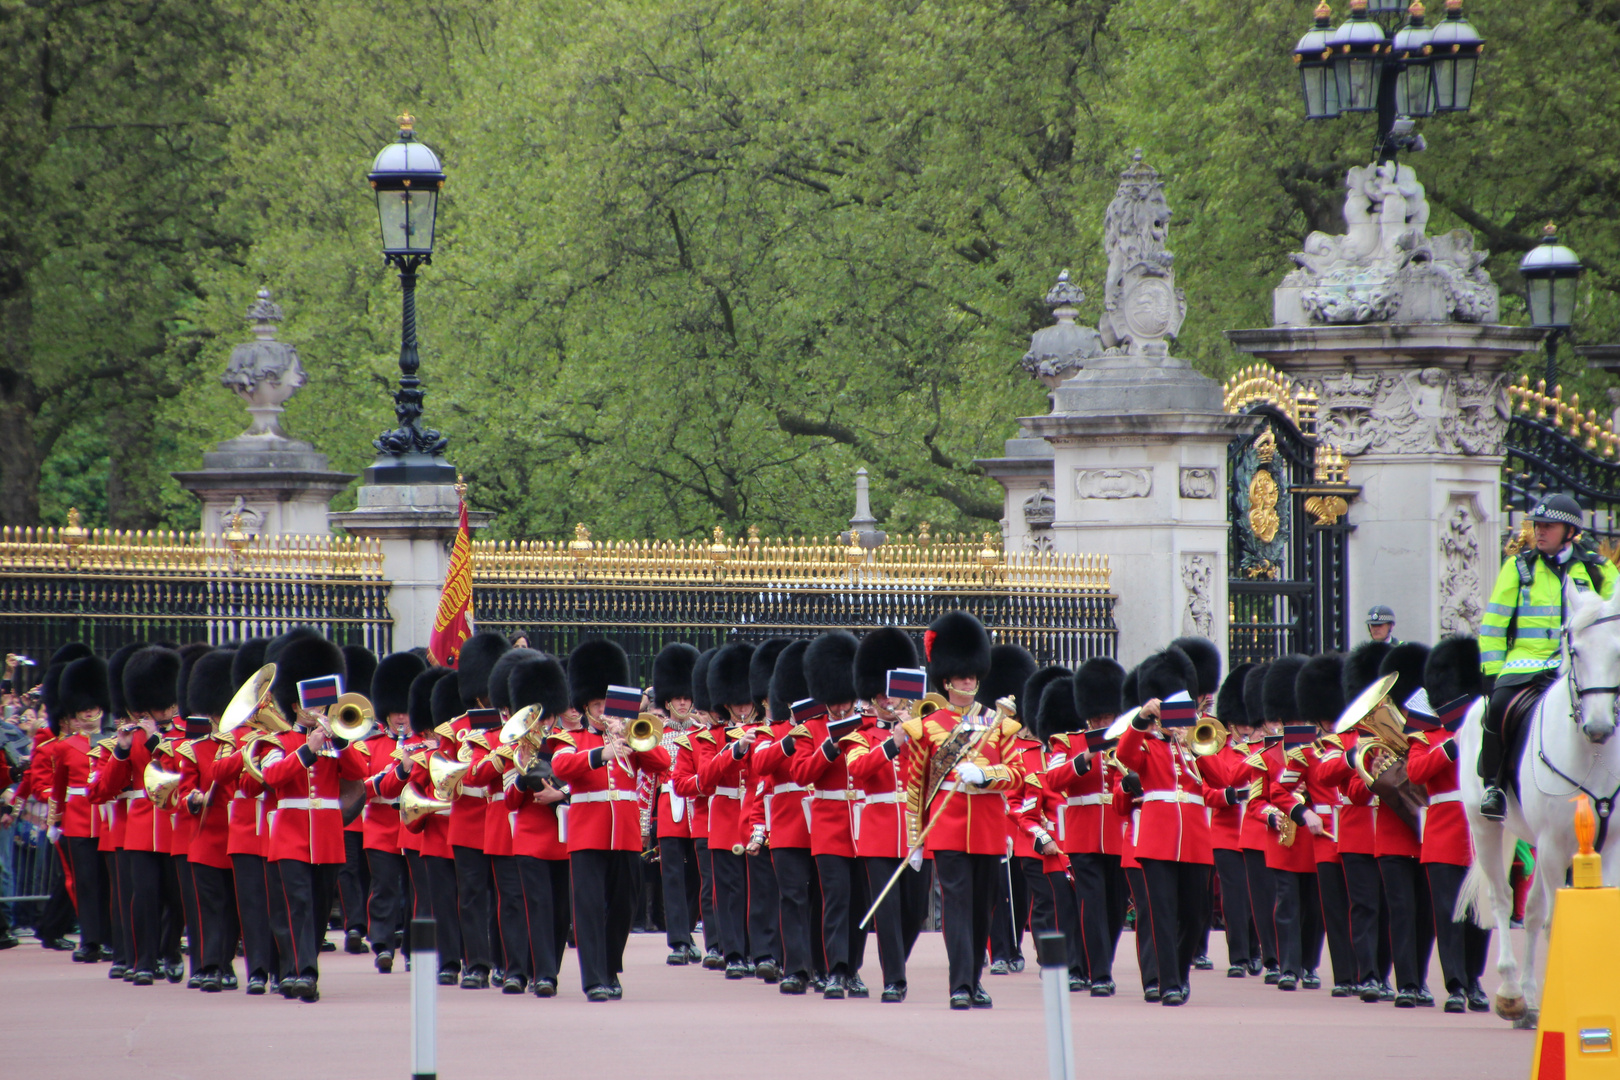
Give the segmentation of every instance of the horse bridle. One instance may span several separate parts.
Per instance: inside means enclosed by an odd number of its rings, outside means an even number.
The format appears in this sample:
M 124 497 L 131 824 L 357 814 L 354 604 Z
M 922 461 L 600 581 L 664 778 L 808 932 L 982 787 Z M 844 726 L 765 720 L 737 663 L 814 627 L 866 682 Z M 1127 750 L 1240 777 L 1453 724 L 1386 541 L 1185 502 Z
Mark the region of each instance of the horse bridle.
M 1560 630 L 1561 643 L 1568 660 L 1565 676 L 1574 710 L 1570 719 L 1580 723 L 1580 703 L 1585 697 L 1603 694 L 1615 695 L 1616 720 L 1620 722 L 1620 685 L 1581 687 L 1575 669 L 1576 650 L 1570 629 L 1566 626 Z M 1620 786 L 1606 797 L 1598 795 L 1560 769 L 1547 757 L 1544 745 L 1537 745 L 1537 755 L 1541 762 L 1557 776 L 1591 799 L 1598 818 L 1598 831 L 1595 839 L 1596 849 L 1601 851 L 1608 831 L 1609 819 L 1620 796 Z M 1620 613 L 1600 617 L 1587 625 L 1594 626 L 1620 621 Z

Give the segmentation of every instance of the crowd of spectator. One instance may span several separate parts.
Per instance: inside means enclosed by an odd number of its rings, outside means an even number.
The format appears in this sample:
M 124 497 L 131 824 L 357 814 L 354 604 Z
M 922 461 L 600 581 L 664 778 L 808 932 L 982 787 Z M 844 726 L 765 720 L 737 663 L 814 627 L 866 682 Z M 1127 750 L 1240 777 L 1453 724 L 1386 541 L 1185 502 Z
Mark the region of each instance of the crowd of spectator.
M 28 657 L 10 653 L 0 685 L 0 950 L 17 946 L 16 925 L 38 926 L 44 905 L 37 901 L 22 902 L 6 898 L 43 895 L 60 875 L 53 872 L 46 832 L 48 790 L 35 790 L 38 779 L 30 768 L 37 744 L 50 736 L 39 690 L 33 678 L 39 672 Z

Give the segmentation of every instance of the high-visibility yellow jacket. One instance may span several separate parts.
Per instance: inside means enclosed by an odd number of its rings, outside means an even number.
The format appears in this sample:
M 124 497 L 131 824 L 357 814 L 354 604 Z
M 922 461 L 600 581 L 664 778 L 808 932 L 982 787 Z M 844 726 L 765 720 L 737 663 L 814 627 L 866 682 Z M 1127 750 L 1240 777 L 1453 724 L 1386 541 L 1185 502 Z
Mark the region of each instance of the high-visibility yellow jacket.
M 1593 589 L 1595 580 L 1598 592 L 1606 599 L 1613 597 L 1620 574 L 1613 563 L 1594 552 L 1575 548 L 1559 575 L 1535 549 L 1528 549 L 1502 566 L 1486 607 L 1480 638 L 1482 672 L 1486 675 L 1503 677 L 1557 669 L 1559 661 L 1559 634 L 1565 618 L 1562 576 L 1568 576 L 1577 589 Z

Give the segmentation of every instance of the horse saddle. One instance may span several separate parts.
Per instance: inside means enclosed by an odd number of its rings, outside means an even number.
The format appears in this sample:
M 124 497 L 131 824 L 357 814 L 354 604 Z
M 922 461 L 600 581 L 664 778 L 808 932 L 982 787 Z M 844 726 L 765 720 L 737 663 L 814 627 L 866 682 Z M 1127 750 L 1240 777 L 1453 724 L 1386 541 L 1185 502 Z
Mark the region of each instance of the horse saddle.
M 1556 673 L 1545 673 L 1524 684 L 1509 701 L 1503 713 L 1500 732 L 1504 778 L 1507 788 L 1518 794 L 1518 765 L 1530 727 L 1528 720 L 1532 712 L 1556 677 Z

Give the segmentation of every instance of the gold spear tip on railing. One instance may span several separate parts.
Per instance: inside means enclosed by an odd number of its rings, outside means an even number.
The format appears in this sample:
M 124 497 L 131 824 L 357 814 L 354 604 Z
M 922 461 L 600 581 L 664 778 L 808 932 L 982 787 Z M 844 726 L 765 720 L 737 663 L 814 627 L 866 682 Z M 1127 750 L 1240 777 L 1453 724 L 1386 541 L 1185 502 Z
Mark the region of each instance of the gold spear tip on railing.
M 588 557 L 593 548 L 589 530 L 584 522 L 576 523 L 575 532 L 575 539 L 568 544 L 568 550 L 575 558 L 580 559 Z
M 995 543 L 991 532 L 987 531 L 982 534 L 984 545 L 978 553 L 978 557 L 981 564 L 987 567 L 991 566 L 1000 561 L 1001 555 L 999 548 Z
M 713 542 L 708 548 L 708 555 L 716 562 L 722 562 L 729 558 L 730 549 L 726 542 L 723 527 L 716 525 L 713 530 Z
M 81 524 L 80 514 L 76 507 L 70 507 L 67 516 L 67 523 L 60 533 L 61 541 L 71 548 L 76 548 L 86 542 L 88 534 Z

